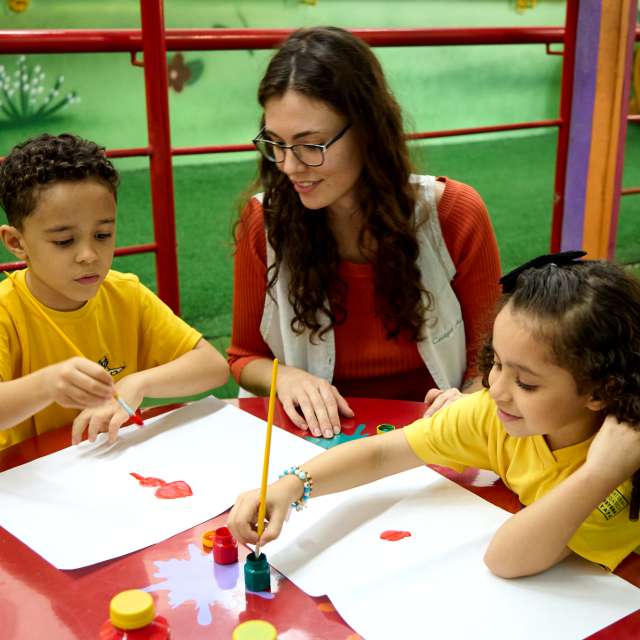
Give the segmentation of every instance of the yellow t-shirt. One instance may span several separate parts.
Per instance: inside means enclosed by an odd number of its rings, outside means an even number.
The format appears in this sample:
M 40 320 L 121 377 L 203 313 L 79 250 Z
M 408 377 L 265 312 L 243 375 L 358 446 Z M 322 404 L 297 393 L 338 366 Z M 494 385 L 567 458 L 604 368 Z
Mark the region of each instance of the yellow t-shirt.
M 203 336 L 174 314 L 172 310 L 140 282 L 135 275 L 110 271 L 95 297 L 76 311 L 57 311 L 44 306 L 33 297 L 25 284 L 25 270 L 17 273 L 12 282 L 7 279 L 0 283 L 0 378 L 4 381 L 15 379 L 76 355 L 33 308 L 30 304 L 35 303 L 48 315 L 85 357 L 102 365 L 116 381 L 132 373 L 169 362 L 193 349 Z M 79 410 L 64 408 L 54 403 L 16 426 L 0 431 L 0 450 L 35 435 L 72 422 Z
M 483 390 L 459 400 L 428 419 L 418 420 L 403 430 L 412 449 L 425 463 L 446 466 L 462 472 L 467 466 L 491 470 L 499 475 L 507 487 L 516 493 L 523 504 L 528 505 L 538 499 L 564 480 L 584 463 L 592 438 L 580 443 L 554 451 L 550 450 L 543 436 L 513 437 L 506 432 L 497 416 L 496 407 L 487 390 Z M 591 514 L 574 534 L 568 545 L 574 552 L 596 563 L 602 564 L 612 570 L 630 553 L 640 546 L 640 523 L 628 520 L 631 484 L 629 479 L 610 494 Z

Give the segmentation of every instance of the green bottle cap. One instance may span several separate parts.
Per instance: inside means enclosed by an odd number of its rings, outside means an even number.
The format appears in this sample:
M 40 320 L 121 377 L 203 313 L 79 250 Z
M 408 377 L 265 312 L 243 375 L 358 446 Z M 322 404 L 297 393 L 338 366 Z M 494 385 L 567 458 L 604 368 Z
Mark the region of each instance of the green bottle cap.
M 265 591 L 270 591 L 270 568 L 265 554 L 261 552 L 259 557 L 256 559 L 254 551 L 246 557 L 244 568 L 245 588 L 250 591 L 256 592 Z

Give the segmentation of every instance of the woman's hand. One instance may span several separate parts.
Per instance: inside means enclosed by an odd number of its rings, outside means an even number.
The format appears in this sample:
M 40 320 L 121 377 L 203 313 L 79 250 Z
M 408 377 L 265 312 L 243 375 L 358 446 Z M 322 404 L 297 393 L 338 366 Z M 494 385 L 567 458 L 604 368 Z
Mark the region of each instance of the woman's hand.
M 633 427 L 627 423 L 618 421 L 614 416 L 608 415 L 593 440 L 588 451 L 585 466 L 601 477 L 609 478 L 613 488 L 632 476 L 634 472 L 640 468 L 640 427 Z
M 289 511 L 290 505 L 301 497 L 304 488 L 302 483 L 296 476 L 288 475 L 268 487 L 266 499 L 266 518 L 268 522 L 265 527 L 260 542 L 264 544 L 278 537 Z M 260 489 L 242 493 L 237 499 L 229 514 L 227 525 L 235 539 L 240 543 L 256 544 L 258 540 L 257 531 L 257 520 L 259 507 Z
M 295 425 L 301 429 L 308 430 L 316 437 L 323 436 L 329 439 L 341 431 L 340 416 L 353 417 L 354 413 L 344 398 L 335 387 L 325 380 L 295 367 L 280 366 L 278 373 L 277 386 L 277 394 L 285 412 Z
M 427 393 L 423 402 L 429 407 L 422 417 L 427 418 L 435 414 L 438 410 L 451 404 L 465 396 L 456 388 L 450 388 L 445 390 L 441 390 L 437 388 L 432 388 Z

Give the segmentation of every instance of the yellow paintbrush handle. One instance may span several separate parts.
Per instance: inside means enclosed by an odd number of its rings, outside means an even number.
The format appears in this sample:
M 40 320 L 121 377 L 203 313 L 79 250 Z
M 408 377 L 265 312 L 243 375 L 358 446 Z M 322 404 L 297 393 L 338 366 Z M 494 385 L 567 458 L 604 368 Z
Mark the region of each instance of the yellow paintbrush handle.
M 276 384 L 278 364 L 278 360 L 274 358 L 273 362 L 267 421 L 266 439 L 263 464 L 259 508 L 258 512 L 257 529 L 258 539 L 260 539 L 264 530 L 264 520 L 266 512 L 266 500 L 267 482 L 269 463 L 272 430 L 276 392 Z M 255 556 L 259 556 L 259 549 L 260 541 L 257 542 Z

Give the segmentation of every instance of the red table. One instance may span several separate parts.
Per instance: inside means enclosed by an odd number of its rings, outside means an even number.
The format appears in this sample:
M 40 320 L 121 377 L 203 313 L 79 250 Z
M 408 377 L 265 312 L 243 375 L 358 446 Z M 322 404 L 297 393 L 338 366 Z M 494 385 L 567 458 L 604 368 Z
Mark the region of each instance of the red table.
M 248 549 L 240 548 L 240 563 L 222 571 L 211 564 L 211 583 L 191 594 L 189 574 L 197 564 L 201 570 L 211 557 L 205 557 L 200 541 L 202 533 L 225 523 L 226 513 L 158 544 L 112 561 L 73 571 L 57 570 L 0 527 L 0 638 L 5 640 L 46 638 L 56 640 L 97 638 L 99 627 L 108 615 L 108 604 L 112 596 L 122 590 L 155 585 L 154 595 L 158 612 L 169 620 L 173 637 L 179 640 L 207 638 L 229 639 L 236 625 L 248 619 L 264 619 L 274 624 L 279 634 L 290 633 L 287 637 L 334 640 L 354 640 L 359 637 L 340 617 L 327 598 L 311 598 L 272 569 L 272 599 L 245 593 L 242 582 L 235 583 L 233 572 L 241 572 Z M 375 434 L 376 425 L 385 422 L 399 426 L 408 424 L 422 415 L 425 406 L 414 402 L 374 400 L 351 398 L 350 402 L 356 417 L 344 421 L 344 434 L 360 433 Z M 61 428 L 0 452 L 0 472 L 69 446 L 70 428 Z M 518 499 L 499 482 L 489 487 L 472 487 L 473 473 L 457 474 L 449 470 L 438 469 L 453 480 L 486 499 L 512 512 L 519 508 Z M 629 640 L 640 638 L 640 610 L 591 636 L 600 640 Z M 632 555 L 623 562 L 615 573 L 640 587 L 640 556 Z M 267 399 L 253 398 L 239 400 L 240 408 L 266 420 Z M 169 591 L 162 588 L 165 578 L 159 576 L 169 566 L 186 580 Z M 288 421 L 278 406 L 275 423 L 296 434 L 304 434 Z M 147 417 L 170 407 L 146 411 Z

